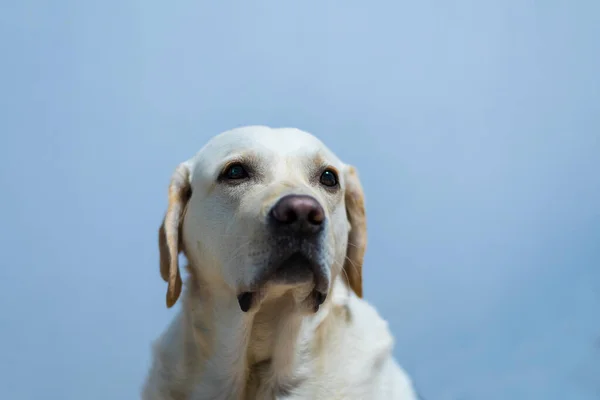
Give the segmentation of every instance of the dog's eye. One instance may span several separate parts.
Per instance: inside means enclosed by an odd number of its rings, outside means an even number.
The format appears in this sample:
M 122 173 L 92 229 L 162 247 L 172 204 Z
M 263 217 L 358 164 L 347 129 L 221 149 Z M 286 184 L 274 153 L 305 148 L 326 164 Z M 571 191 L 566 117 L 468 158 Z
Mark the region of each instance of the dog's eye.
M 248 177 L 248 174 L 244 167 L 240 164 L 233 164 L 227 168 L 223 176 L 227 179 L 234 180 L 243 179 Z
M 329 187 L 333 187 L 337 185 L 338 184 L 338 180 L 336 174 L 332 171 L 328 169 L 323 172 L 320 178 L 320 182 L 324 185 Z

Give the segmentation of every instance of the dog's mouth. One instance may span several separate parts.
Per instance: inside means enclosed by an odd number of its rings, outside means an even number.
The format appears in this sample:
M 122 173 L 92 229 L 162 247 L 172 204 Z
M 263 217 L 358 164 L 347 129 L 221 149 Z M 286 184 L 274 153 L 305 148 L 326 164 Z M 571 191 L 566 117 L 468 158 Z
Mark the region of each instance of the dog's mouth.
M 325 300 L 327 296 L 328 286 L 328 280 L 322 268 L 319 264 L 300 252 L 296 252 L 277 264 L 260 279 L 258 285 L 254 285 L 259 288 L 268 283 L 272 283 L 291 287 L 310 282 L 314 282 L 314 287 L 310 295 L 314 312 L 318 311 L 319 307 Z M 243 312 L 249 311 L 254 304 L 257 297 L 257 290 L 245 291 L 238 295 L 238 301 L 240 308 Z
M 274 271 L 271 276 L 266 279 L 278 283 L 288 285 L 292 285 L 302 283 L 314 279 L 314 276 L 320 266 L 310 260 L 300 252 L 296 252 L 279 264 Z

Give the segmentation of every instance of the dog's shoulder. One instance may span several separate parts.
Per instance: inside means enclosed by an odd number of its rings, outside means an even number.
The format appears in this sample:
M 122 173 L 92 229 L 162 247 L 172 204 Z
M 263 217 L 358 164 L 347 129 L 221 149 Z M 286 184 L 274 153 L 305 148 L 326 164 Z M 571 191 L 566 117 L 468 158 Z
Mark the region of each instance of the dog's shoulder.
M 409 377 L 393 358 L 394 340 L 386 321 L 371 304 L 355 295 L 343 282 L 336 282 L 333 290 L 330 311 L 327 317 L 320 322 L 315 332 L 313 352 L 316 357 L 312 377 L 311 394 L 313 398 L 366 399 L 386 399 L 415 400 L 416 396 Z
M 370 303 L 359 297 L 341 281 L 337 280 L 334 287 L 332 302 L 332 318 L 338 332 L 333 337 L 341 341 L 336 346 L 348 348 L 338 350 L 352 350 L 349 352 L 335 353 L 351 360 L 355 360 L 363 365 L 367 362 L 378 363 L 380 358 L 390 356 L 394 346 L 394 340 L 387 322 Z
M 183 313 L 178 312 L 168 327 L 152 344 L 152 361 L 151 366 L 142 389 L 142 398 L 145 400 L 153 400 L 176 399 L 185 398 L 186 394 L 193 385 L 192 376 L 190 373 L 190 365 L 186 361 L 193 352 L 186 352 L 189 341 L 185 339 L 186 329 L 188 328 Z

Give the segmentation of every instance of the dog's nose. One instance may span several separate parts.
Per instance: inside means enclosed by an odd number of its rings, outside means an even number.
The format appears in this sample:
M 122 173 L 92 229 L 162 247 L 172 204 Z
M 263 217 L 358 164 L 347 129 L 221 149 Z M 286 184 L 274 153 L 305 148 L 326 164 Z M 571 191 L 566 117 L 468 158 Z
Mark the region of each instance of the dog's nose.
M 307 195 L 287 195 L 280 199 L 273 207 L 270 212 L 271 222 L 275 227 L 281 228 L 285 227 L 297 233 L 310 234 L 317 233 L 323 228 L 323 224 L 325 220 L 325 213 L 322 207 L 316 199 Z

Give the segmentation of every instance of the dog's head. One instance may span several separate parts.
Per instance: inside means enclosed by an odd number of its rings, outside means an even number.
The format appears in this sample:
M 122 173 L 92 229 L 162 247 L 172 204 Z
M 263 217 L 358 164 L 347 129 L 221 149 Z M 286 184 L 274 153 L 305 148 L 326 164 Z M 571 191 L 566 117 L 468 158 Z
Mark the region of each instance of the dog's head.
M 159 232 L 160 268 L 163 279 L 168 283 L 167 306 L 171 307 L 178 300 L 182 285 L 177 256 L 182 250 L 189 260 L 193 274 L 201 277 L 203 282 L 229 288 L 237 295 L 242 311 L 248 311 L 267 291 L 276 288 L 292 291 L 301 287 L 306 296 L 301 300 L 316 310 L 325 299 L 335 279 L 340 273 L 357 295 L 362 297 L 362 266 L 366 243 L 366 222 L 362 189 L 355 169 L 343 163 L 322 143 L 312 135 L 296 129 L 272 129 L 267 127 L 253 126 L 227 131 L 213 138 L 194 157 L 178 166 L 171 180 L 169 191 L 169 206 Z

